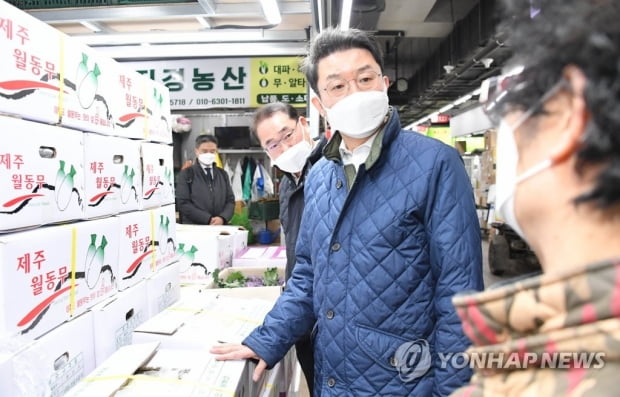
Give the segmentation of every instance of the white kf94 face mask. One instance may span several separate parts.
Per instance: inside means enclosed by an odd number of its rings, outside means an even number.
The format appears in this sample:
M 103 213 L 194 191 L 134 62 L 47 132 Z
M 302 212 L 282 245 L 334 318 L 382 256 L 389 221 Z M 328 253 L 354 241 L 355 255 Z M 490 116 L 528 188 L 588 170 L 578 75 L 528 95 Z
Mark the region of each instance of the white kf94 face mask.
M 203 153 L 199 154 L 198 159 L 201 164 L 205 166 L 209 166 L 213 164 L 215 161 L 215 154 L 213 153 Z
M 290 173 L 296 173 L 301 172 L 306 162 L 312 151 L 312 147 L 309 142 L 304 139 L 301 141 L 282 153 L 272 162 L 281 170 Z
M 373 134 L 383 121 L 389 110 L 389 101 L 386 91 L 381 91 L 371 90 L 369 91 L 358 91 L 342 99 L 330 108 L 324 107 L 328 120 L 333 131 L 338 131 L 342 134 L 352 138 L 366 138 Z

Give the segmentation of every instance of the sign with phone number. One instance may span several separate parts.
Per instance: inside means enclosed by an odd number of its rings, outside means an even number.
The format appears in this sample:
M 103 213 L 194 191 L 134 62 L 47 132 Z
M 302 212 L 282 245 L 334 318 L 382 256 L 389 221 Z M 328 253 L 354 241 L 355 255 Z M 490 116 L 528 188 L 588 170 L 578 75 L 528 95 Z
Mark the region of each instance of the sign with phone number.
M 260 58 L 195 59 L 140 62 L 126 62 L 129 67 L 165 85 L 170 91 L 171 110 L 226 108 L 251 108 L 277 101 L 285 102 L 297 107 L 305 107 L 307 102 L 307 89 L 305 77 L 299 69 L 300 57 L 264 57 Z

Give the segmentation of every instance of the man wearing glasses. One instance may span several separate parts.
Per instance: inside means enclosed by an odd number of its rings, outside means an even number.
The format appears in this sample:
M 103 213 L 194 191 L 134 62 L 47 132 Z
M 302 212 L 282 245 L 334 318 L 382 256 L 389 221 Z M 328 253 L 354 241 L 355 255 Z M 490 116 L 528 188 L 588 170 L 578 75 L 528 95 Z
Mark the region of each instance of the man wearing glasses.
M 450 353 L 463 352 L 468 346 L 450 299 L 459 292 L 482 289 L 480 231 L 470 182 L 457 151 L 441 142 L 401 128 L 397 111 L 388 104 L 387 90 L 389 82 L 383 71 L 383 62 L 377 42 L 366 33 L 355 29 L 342 31 L 329 28 L 314 38 L 304 65 L 304 72 L 310 85 L 318 95 L 312 103 L 329 121 L 334 134 L 308 176 L 305 189 L 305 207 L 296 249 L 296 264 L 286 289 L 261 326 L 257 328 L 239 345 L 215 346 L 212 350 L 220 359 L 259 358 L 255 378 L 282 358 L 294 342 L 311 328 L 314 342 L 315 373 L 314 382 L 315 396 L 445 396 L 468 380 L 472 372 L 466 367 L 456 368 L 440 359 Z
M 287 257 L 285 273 L 285 279 L 289 281 L 295 262 L 295 248 L 304 206 L 304 186 L 306 177 L 312 166 L 321 156 L 326 142 L 324 138 L 317 142 L 310 137 L 307 119 L 299 115 L 296 109 L 288 104 L 277 102 L 263 106 L 256 111 L 253 119 L 252 130 L 273 162 L 284 174 L 279 190 L 280 214 L 280 220 L 284 233 Z M 313 351 L 310 335 L 306 335 L 295 344 L 297 356 L 307 381 L 311 393 L 313 389 L 314 368 Z

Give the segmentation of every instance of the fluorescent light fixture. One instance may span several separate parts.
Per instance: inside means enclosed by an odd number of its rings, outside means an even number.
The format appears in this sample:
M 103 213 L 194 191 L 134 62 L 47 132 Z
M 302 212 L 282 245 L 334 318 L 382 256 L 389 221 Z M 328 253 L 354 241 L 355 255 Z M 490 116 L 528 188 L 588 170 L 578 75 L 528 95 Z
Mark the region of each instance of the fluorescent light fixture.
M 279 8 L 276 0 L 260 0 L 261 5 L 263 10 L 263 13 L 268 23 L 272 25 L 276 25 L 280 24 L 282 20 Z
M 213 30 L 197 32 L 163 32 L 141 33 L 82 35 L 76 35 L 72 36 L 88 45 L 93 46 L 123 45 L 149 43 L 152 44 L 171 44 L 194 43 L 249 41 L 259 41 L 264 39 L 263 32 L 261 29 L 249 30 L 229 31 L 221 31 Z
M 96 33 L 100 32 L 103 30 L 98 24 L 87 21 L 80 21 L 81 24 L 88 29 Z
M 343 31 L 349 29 L 350 25 L 351 16 L 352 8 L 352 4 L 353 0 L 343 0 L 341 12 L 341 16 L 340 27 Z
M 454 103 L 450 103 L 439 109 L 439 113 L 442 113 L 447 111 L 451 109 L 455 106 Z
M 472 98 L 473 96 L 472 94 L 468 94 L 458 99 L 454 102 L 454 105 L 457 106 L 462 104 L 466 102 Z
M 211 27 L 211 26 L 205 18 L 201 16 L 196 16 L 196 19 L 200 24 L 203 28 L 210 29 Z

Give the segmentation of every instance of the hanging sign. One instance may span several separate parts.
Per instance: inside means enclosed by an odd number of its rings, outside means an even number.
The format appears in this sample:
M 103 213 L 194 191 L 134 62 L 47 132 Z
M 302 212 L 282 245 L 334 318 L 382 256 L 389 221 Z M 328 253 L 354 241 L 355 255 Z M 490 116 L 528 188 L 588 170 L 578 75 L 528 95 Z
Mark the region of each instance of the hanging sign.
M 154 80 L 162 83 L 169 89 L 171 110 L 226 108 L 243 108 L 258 107 L 271 102 L 280 101 L 289 103 L 295 106 L 306 106 L 307 98 L 306 79 L 299 69 L 299 57 L 263 57 L 261 58 L 226 58 L 171 60 L 140 62 L 123 62 L 128 66 Z

